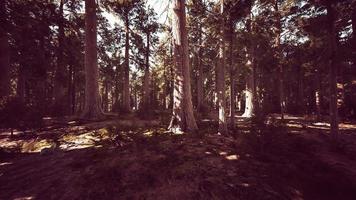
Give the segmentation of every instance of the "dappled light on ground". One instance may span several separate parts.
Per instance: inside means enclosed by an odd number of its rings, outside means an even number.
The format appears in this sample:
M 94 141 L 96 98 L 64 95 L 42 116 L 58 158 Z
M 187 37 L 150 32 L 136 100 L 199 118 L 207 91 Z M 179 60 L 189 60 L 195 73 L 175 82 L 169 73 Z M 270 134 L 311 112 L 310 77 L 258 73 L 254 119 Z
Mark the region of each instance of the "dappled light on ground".
M 222 199 L 283 199 L 352 199 L 356 194 L 356 152 L 355 148 L 356 138 L 352 133 L 341 138 L 345 141 L 341 149 L 336 149 L 328 142 L 327 131 L 307 127 L 291 127 L 287 124 L 300 124 L 299 119 L 292 119 L 283 126 L 266 126 L 263 131 L 246 120 L 238 121 L 238 127 L 244 127 L 228 135 L 218 135 L 214 129 L 203 124 L 197 133 L 176 135 L 166 131 L 165 127 L 151 126 L 137 128 L 117 126 L 112 122 L 98 122 L 76 125 L 38 132 L 36 136 L 27 133 L 14 136 L 1 138 L 0 181 L 0 199 L 30 198 L 35 199 Z

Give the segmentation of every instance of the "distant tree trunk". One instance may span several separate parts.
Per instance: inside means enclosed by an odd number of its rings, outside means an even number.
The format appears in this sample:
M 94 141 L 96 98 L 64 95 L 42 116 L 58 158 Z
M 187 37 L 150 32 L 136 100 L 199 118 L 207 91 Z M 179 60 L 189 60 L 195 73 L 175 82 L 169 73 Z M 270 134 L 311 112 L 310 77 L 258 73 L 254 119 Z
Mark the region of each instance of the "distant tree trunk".
M 250 118 L 254 116 L 255 114 L 255 109 L 253 101 L 254 101 L 255 95 L 254 97 L 255 92 L 253 91 L 255 87 L 254 85 L 254 81 L 253 72 L 250 72 L 246 79 L 245 100 L 245 110 L 242 116 L 243 117 Z
M 235 76 L 234 57 L 233 53 L 234 47 L 234 25 L 230 19 L 229 21 L 229 30 L 228 34 L 229 40 L 229 58 L 230 64 L 229 62 L 230 72 L 230 124 L 231 128 L 235 128 L 235 107 L 236 103 L 235 82 Z
M 254 45 L 255 45 L 254 41 L 251 41 L 250 45 L 247 50 L 247 62 L 246 64 L 250 71 L 246 79 L 245 100 L 245 110 L 242 116 L 243 117 L 250 118 L 254 116 L 256 112 L 256 95 L 256 79 L 255 60 L 254 49 L 255 49 Z M 254 25 L 252 17 L 252 13 L 251 15 L 251 21 L 249 25 L 248 26 L 248 30 L 251 32 L 255 31 L 254 30 Z
M 108 80 L 106 80 L 104 81 L 103 90 L 102 107 L 105 112 L 108 112 L 109 96 L 109 85 Z
M 318 67 L 316 71 L 316 80 L 315 78 L 316 86 L 315 99 L 315 103 L 317 111 L 317 119 L 318 121 L 321 120 L 321 114 L 322 98 L 322 80 L 322 76 L 321 72 Z
M 164 79 L 163 92 L 163 103 L 162 101 L 163 105 L 162 103 L 164 109 L 167 109 L 167 100 L 168 86 L 169 82 L 167 76 L 167 71 L 166 73 L 167 68 L 166 67 L 167 63 L 164 63 L 164 71 L 163 75 Z
M 352 40 L 353 52 L 352 56 L 353 54 L 353 59 L 354 69 L 356 69 L 356 1 L 353 1 L 353 4 L 352 9 L 353 7 L 352 14 L 352 25 L 353 33 Z
M 170 92 L 169 90 L 170 98 L 170 102 L 169 109 L 173 109 L 174 95 L 173 96 L 174 86 L 175 80 L 176 78 L 174 74 L 174 66 L 173 49 L 173 39 L 171 39 L 171 44 L 169 49 L 170 53 L 171 62 L 170 67 L 170 73 L 171 77 L 170 84 Z
M 144 75 L 143 86 L 143 91 L 142 89 L 143 95 L 142 104 L 141 108 L 144 111 L 150 108 L 150 104 L 149 100 L 150 94 L 150 75 L 149 64 L 150 46 L 150 33 L 147 33 L 147 40 L 146 57 L 146 63 Z
M 96 5 L 96 0 L 85 0 L 85 61 L 85 100 L 84 109 L 81 115 L 82 118 L 89 119 L 99 119 L 103 117 L 103 113 L 100 104 L 100 99 L 98 82 L 98 78 L 99 74 L 98 75 L 97 52 L 97 28 Z
M 220 23 L 220 41 L 219 46 L 220 44 L 219 55 L 219 64 L 216 71 L 217 72 L 216 77 L 217 90 L 218 116 L 219 132 L 222 133 L 226 133 L 227 131 L 226 109 L 225 90 L 225 37 L 225 20 L 223 19 L 224 13 L 224 0 L 220 0 L 220 14 L 221 18 Z
M 280 105 L 281 119 L 284 120 L 285 109 L 286 105 L 285 99 L 284 88 L 284 71 L 283 66 L 281 62 L 282 57 L 280 44 L 281 40 L 281 18 L 281 14 L 279 10 L 278 4 L 278 0 L 275 0 L 275 11 L 277 15 L 277 26 L 276 45 L 275 43 L 276 49 L 277 65 L 279 69 L 279 89 L 280 101 Z
M 38 57 L 39 62 L 35 64 L 39 65 L 38 66 L 38 70 L 36 74 L 37 78 L 36 87 L 34 87 L 35 96 L 36 100 L 36 109 L 38 109 L 42 115 L 43 114 L 47 111 L 47 106 L 45 89 L 47 77 L 47 69 L 45 64 L 43 63 L 46 63 L 45 48 L 45 37 L 41 37 L 41 38 L 39 42 L 39 48 Z
M 64 59 L 64 46 L 63 44 L 65 35 L 64 34 L 64 19 L 63 12 L 64 4 L 64 0 L 60 1 L 59 15 L 60 17 L 58 25 L 59 29 L 58 38 L 58 47 L 57 62 L 57 66 L 55 74 L 55 79 L 53 93 L 54 91 L 54 105 L 55 107 L 54 114 L 60 116 L 66 114 L 66 113 L 69 109 L 66 108 L 65 93 L 65 85 L 66 81 Z
M 69 66 L 68 79 L 68 101 L 69 109 L 68 107 L 69 114 L 74 114 L 75 112 L 75 107 L 76 103 L 75 100 L 76 95 L 75 86 L 75 69 L 73 65 L 71 65 Z
M 192 102 L 190 72 L 188 48 L 188 42 L 186 25 L 186 21 L 185 0 L 173 0 L 173 13 L 172 26 L 173 38 L 174 50 L 175 70 L 174 89 L 173 109 L 172 118 L 170 124 L 169 129 L 176 133 L 184 131 L 193 131 L 197 130 L 197 125 L 193 113 L 193 107 Z
M 114 111 L 118 111 L 120 106 L 119 96 L 120 96 L 121 80 L 120 73 L 119 73 L 121 69 L 121 62 L 120 51 L 118 51 L 118 65 L 116 66 L 115 73 L 115 88 L 113 100 L 114 101 L 113 105 L 113 109 Z
M 26 91 L 25 93 L 26 87 L 26 75 L 25 70 L 22 64 L 20 64 L 18 74 L 17 82 L 16 95 L 20 100 L 20 101 L 24 102 L 25 101 L 25 97 Z
M 202 62 L 202 50 L 201 48 L 202 44 L 201 40 L 202 41 L 201 37 L 202 37 L 201 31 L 202 31 L 200 26 L 199 33 L 199 46 L 197 54 L 197 60 L 196 62 L 198 71 L 197 82 L 197 110 L 201 112 L 204 111 L 205 106 L 204 103 L 204 72 Z
M 297 100 L 299 113 L 297 114 L 305 114 L 305 106 L 304 89 L 304 75 L 302 66 L 298 66 L 298 98 Z
M 126 33 L 125 46 L 125 60 L 123 74 L 123 85 L 122 104 L 122 108 L 124 112 L 129 112 L 131 111 L 130 100 L 130 92 L 129 73 L 130 70 L 129 65 L 129 59 L 130 39 L 129 41 L 130 33 L 129 27 L 130 25 L 129 16 L 129 12 L 127 9 L 125 12 L 125 29 Z
M 1 2 L 0 0 L 0 16 L 6 17 L 4 18 L 6 19 L 0 20 L 0 73 L 0 99 L 5 96 L 9 95 L 10 93 L 10 50 L 6 27 L 7 29 L 8 27 L 7 21 L 6 4 L 6 0 L 2 0 Z
M 336 40 L 337 36 L 335 28 L 335 19 L 336 21 L 334 4 L 328 1 L 327 6 L 328 29 L 329 49 L 329 63 L 330 74 L 329 72 L 330 80 L 329 79 L 330 87 L 330 118 L 331 128 L 330 130 L 332 135 L 336 140 L 338 137 L 339 128 L 338 125 L 338 118 L 337 97 L 337 75 L 336 56 Z

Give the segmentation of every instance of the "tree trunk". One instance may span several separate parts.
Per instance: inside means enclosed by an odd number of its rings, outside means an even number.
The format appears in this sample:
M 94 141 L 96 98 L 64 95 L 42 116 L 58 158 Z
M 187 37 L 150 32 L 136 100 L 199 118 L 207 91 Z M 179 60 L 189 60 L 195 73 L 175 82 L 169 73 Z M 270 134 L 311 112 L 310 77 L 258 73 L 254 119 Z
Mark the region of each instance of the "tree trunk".
M 66 114 L 67 109 L 66 106 L 65 101 L 65 85 L 66 81 L 64 59 L 64 46 L 63 44 L 65 35 L 64 34 L 64 21 L 63 12 L 64 4 L 64 0 L 60 1 L 59 15 L 60 17 L 58 25 L 59 29 L 58 40 L 58 46 L 57 63 L 57 67 L 55 75 L 54 90 L 53 88 L 54 96 L 54 105 L 55 107 L 54 114 L 60 116 Z
M 169 128 L 172 132 L 178 133 L 184 131 L 193 131 L 197 130 L 197 125 L 193 113 L 193 109 L 191 91 L 191 84 L 190 75 L 191 75 L 189 63 L 188 44 L 187 32 L 186 25 L 186 21 L 185 0 L 173 0 L 173 13 L 172 27 L 173 37 L 174 50 L 175 70 L 174 89 L 173 110 L 171 122 Z
M 321 120 L 322 96 L 322 80 L 322 76 L 321 72 L 318 67 L 316 71 L 316 81 L 315 79 L 316 84 L 315 101 L 315 103 L 317 111 L 317 120 L 319 121 Z
M 353 54 L 352 52 L 353 62 L 353 66 L 355 70 L 356 68 L 356 1 L 354 1 L 353 4 L 352 9 L 353 7 L 352 14 L 352 27 L 353 33 L 352 40 Z
M 298 114 L 305 114 L 305 105 L 304 88 L 305 90 L 304 83 L 304 74 L 302 66 L 298 66 L 298 99 L 297 97 L 298 109 L 299 110 Z
M 171 43 L 169 51 L 170 51 L 170 56 L 171 60 L 170 69 L 171 80 L 170 83 L 170 91 L 169 89 L 170 98 L 169 109 L 173 109 L 174 96 L 173 92 L 174 93 L 175 78 L 176 79 L 174 72 L 174 66 L 173 49 L 173 39 L 171 39 Z
M 202 63 L 202 48 L 201 50 L 202 43 L 202 39 L 201 28 L 200 26 L 199 35 L 199 46 L 197 54 L 197 60 L 196 62 L 198 70 L 197 83 L 197 110 L 201 112 L 203 112 L 205 108 L 204 101 L 204 71 Z
M 232 22 L 230 20 L 229 22 L 229 58 L 230 64 L 229 62 L 230 72 L 230 124 L 231 128 L 235 128 L 235 107 L 236 103 L 235 82 L 235 76 L 234 57 L 233 53 L 234 47 L 234 26 Z
M 253 72 L 250 72 L 248 76 L 247 77 L 246 81 L 245 98 L 245 110 L 242 116 L 243 117 L 250 118 L 254 116 L 255 114 L 255 109 L 253 101 L 254 101 L 253 99 L 255 98 L 253 90 L 254 86 L 254 80 L 253 82 L 254 77 L 253 76 Z
M 129 18 L 129 14 L 127 10 L 126 9 L 125 18 L 125 29 L 126 33 L 125 46 L 125 60 L 123 78 L 123 85 L 122 104 L 122 108 L 124 112 L 129 112 L 131 111 L 130 100 L 130 93 L 129 74 L 130 69 L 129 66 L 129 58 L 130 40 L 129 42 L 130 32 L 129 27 L 130 23 Z
M 99 90 L 98 79 L 99 73 L 98 75 L 97 52 L 97 25 L 96 8 L 96 4 L 95 0 L 85 0 L 85 61 L 85 100 L 84 109 L 81 115 L 82 118 L 93 120 L 103 118 L 103 113 L 100 104 L 100 99 Z
M 329 67 L 330 71 L 329 76 L 330 76 L 329 80 L 330 88 L 330 123 L 331 127 L 330 130 L 332 135 L 334 139 L 337 139 L 339 130 L 338 123 L 338 118 L 337 97 L 337 66 L 335 65 L 336 61 L 336 39 L 337 37 L 335 27 L 335 9 L 333 3 L 329 2 L 328 1 L 327 8 L 327 13 L 328 23 L 329 21 L 328 29 L 329 49 Z
M 5 96 L 9 95 L 10 93 L 10 50 L 6 27 L 7 28 L 8 27 L 7 23 L 7 19 L 5 18 L 5 19 L 0 21 L 0 73 L 0 99 Z M 0 15 L 6 17 L 7 17 L 6 8 L 6 0 L 2 0 L 0 3 Z
M 146 63 L 144 76 L 143 85 L 143 91 L 142 89 L 143 96 L 141 108 L 143 112 L 144 111 L 150 108 L 150 104 L 149 100 L 150 94 L 150 75 L 149 64 L 150 46 L 150 33 L 147 33 L 147 41 L 146 58 Z
M 227 132 L 226 108 L 225 91 L 225 27 L 225 21 L 223 17 L 224 15 L 224 0 L 220 0 L 220 18 L 221 16 L 220 23 L 220 39 L 219 60 L 219 64 L 217 67 L 216 81 L 217 87 L 218 115 L 219 133 L 223 134 Z
M 278 5 L 278 0 L 276 0 L 275 3 L 275 11 L 277 15 L 277 28 L 276 33 L 277 31 L 276 40 L 276 49 L 277 65 L 279 69 L 279 75 L 278 73 L 279 79 L 279 87 L 280 105 L 281 119 L 284 120 L 285 110 L 286 103 L 285 103 L 284 84 L 284 71 L 283 66 L 281 62 L 282 57 L 281 52 L 280 46 L 281 38 L 281 16 Z
M 245 100 L 245 110 L 242 116 L 243 117 L 250 118 L 254 116 L 255 115 L 256 107 L 256 84 L 255 86 L 256 80 L 255 59 L 254 50 L 254 46 L 255 44 L 252 40 L 251 43 L 247 50 L 247 66 L 250 71 L 246 79 Z M 251 21 L 248 27 L 248 31 L 253 32 L 254 30 L 254 26 L 252 17 L 252 13 L 251 16 Z
M 69 67 L 68 78 L 69 76 L 68 83 L 68 104 L 69 108 L 68 109 L 68 113 L 72 115 L 73 114 L 75 113 L 75 106 L 76 104 L 75 99 L 76 95 L 75 86 L 75 69 L 73 65 L 70 65 Z
M 120 76 L 121 62 L 120 51 L 118 51 L 118 65 L 116 66 L 115 73 L 115 90 L 113 100 L 113 109 L 114 111 L 118 111 L 120 106 L 119 96 L 120 96 L 121 80 Z

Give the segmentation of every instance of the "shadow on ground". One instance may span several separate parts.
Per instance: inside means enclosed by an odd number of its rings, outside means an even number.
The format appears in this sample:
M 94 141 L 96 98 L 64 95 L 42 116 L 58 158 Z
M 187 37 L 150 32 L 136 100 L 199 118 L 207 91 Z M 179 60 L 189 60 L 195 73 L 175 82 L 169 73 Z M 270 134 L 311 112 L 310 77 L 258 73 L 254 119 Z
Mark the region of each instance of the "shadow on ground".
M 19 136 L 14 141 L 20 141 L 21 145 L 4 145 L 5 142 L 14 142 L 9 138 L 3 138 L 0 159 L 0 199 L 345 199 L 355 199 L 356 195 L 355 158 L 356 152 L 351 147 L 349 140 L 356 141 L 354 138 L 348 138 L 348 145 L 335 148 L 324 133 L 310 133 L 304 130 L 296 134 L 285 126 L 266 126 L 262 128 L 253 126 L 247 131 L 236 131 L 228 135 L 216 135 L 213 127 L 209 127 L 208 123 L 199 125 L 205 128 L 194 134 L 175 135 L 165 132 L 163 127 L 131 129 L 120 129 L 112 124 L 106 128 L 72 129 L 65 134 L 54 131 L 52 136 L 48 135 L 37 140 L 32 138 L 27 141 Z M 28 143 L 35 143 L 32 147 L 28 147 Z

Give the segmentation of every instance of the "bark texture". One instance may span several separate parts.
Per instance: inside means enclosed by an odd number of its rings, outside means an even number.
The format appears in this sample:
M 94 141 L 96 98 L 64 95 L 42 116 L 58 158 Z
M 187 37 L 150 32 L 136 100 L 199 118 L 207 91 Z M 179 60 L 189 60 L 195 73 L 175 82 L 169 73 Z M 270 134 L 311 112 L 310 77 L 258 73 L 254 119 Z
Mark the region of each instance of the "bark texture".
M 0 73 L 0 98 L 6 96 L 10 93 L 10 50 L 6 27 L 7 29 L 7 19 L 5 18 L 0 20 Z M 6 9 L 6 2 L 7 1 L 3 0 L 0 3 L 0 15 L 3 16 L 7 16 Z
M 276 23 L 277 28 L 276 33 L 277 31 L 276 41 L 275 48 L 276 46 L 276 51 L 277 63 L 279 70 L 280 70 L 278 75 L 279 77 L 279 87 L 280 105 L 280 109 L 281 117 L 282 121 L 284 119 L 286 103 L 285 101 L 284 86 L 284 69 L 282 64 L 281 63 L 280 59 L 282 58 L 281 53 L 280 45 L 281 41 L 281 14 L 279 10 L 278 1 L 279 0 L 276 0 L 275 3 L 275 10 L 277 17 L 277 25 Z
M 99 90 L 98 79 L 99 73 L 98 75 L 97 52 L 97 23 L 96 8 L 96 4 L 95 0 L 85 0 L 85 61 L 85 74 L 86 78 L 85 83 L 85 101 L 84 108 L 83 112 L 81 116 L 83 118 L 92 120 L 99 119 L 103 117 L 103 113 L 101 108 Z
M 172 3 L 173 12 L 172 27 L 173 37 L 174 57 L 175 65 L 174 72 L 175 80 L 174 78 L 173 101 L 173 112 L 171 122 L 169 128 L 172 131 L 177 133 L 185 131 L 193 131 L 197 130 L 197 126 L 193 112 L 191 89 L 190 69 L 189 62 L 187 30 L 186 25 L 186 21 L 185 0 L 173 0 Z
M 335 9 L 333 3 L 329 2 L 328 1 L 327 8 L 327 16 L 329 24 L 328 29 L 329 49 L 329 67 L 330 71 L 329 74 L 330 78 L 329 82 L 330 86 L 330 125 L 331 125 L 330 129 L 332 136 L 336 139 L 337 139 L 339 130 L 338 123 L 338 118 L 337 97 L 337 76 L 336 55 L 336 39 L 337 37 L 335 27 Z
M 254 47 L 255 44 L 252 40 L 247 50 L 247 64 L 246 64 L 249 70 L 249 74 L 248 74 L 246 79 L 245 100 L 245 110 L 242 116 L 243 117 L 250 118 L 254 116 L 256 111 L 256 90 L 256 82 L 255 57 L 254 53 L 255 45 Z M 248 30 L 252 32 L 254 29 L 254 25 L 252 21 L 252 13 L 251 16 L 251 21 L 248 27 Z
M 234 58 L 233 54 L 234 46 L 234 25 L 232 21 L 230 19 L 229 21 L 229 29 L 228 33 L 229 43 L 229 53 L 230 81 L 230 124 L 231 128 L 234 128 L 235 126 L 235 108 L 236 102 L 235 83 L 235 73 Z
M 130 39 L 130 34 L 129 25 L 130 27 L 129 15 L 128 10 L 126 10 L 125 17 L 125 29 L 126 33 L 125 44 L 125 61 L 124 66 L 123 81 L 122 108 L 124 112 L 129 112 L 131 111 L 130 100 L 130 93 L 129 74 L 130 69 L 129 66 L 129 60 L 130 62 L 129 55 L 130 44 L 129 37 Z
M 216 75 L 217 93 L 218 115 L 219 133 L 226 133 L 227 131 L 226 109 L 225 90 L 226 85 L 225 84 L 225 27 L 225 19 L 223 18 L 224 10 L 224 0 L 220 0 L 220 13 L 221 17 L 220 24 L 220 39 L 219 60 L 219 64 L 216 71 L 217 73 Z
M 146 110 L 150 109 L 150 88 L 150 75 L 149 64 L 150 46 L 150 33 L 147 33 L 147 37 L 146 62 L 144 77 L 143 84 L 143 91 L 142 89 L 143 96 L 141 108 L 143 111 Z
M 54 95 L 54 104 L 56 108 L 54 112 L 55 115 L 64 115 L 69 108 L 66 108 L 65 91 L 65 86 L 66 81 L 64 59 L 64 43 L 63 45 L 64 39 L 64 29 L 63 25 L 64 21 L 63 12 L 64 4 L 64 0 L 60 0 L 59 15 L 60 17 L 58 25 L 59 29 L 58 42 L 57 66 L 57 67 L 55 75 L 54 90 L 53 89 Z

